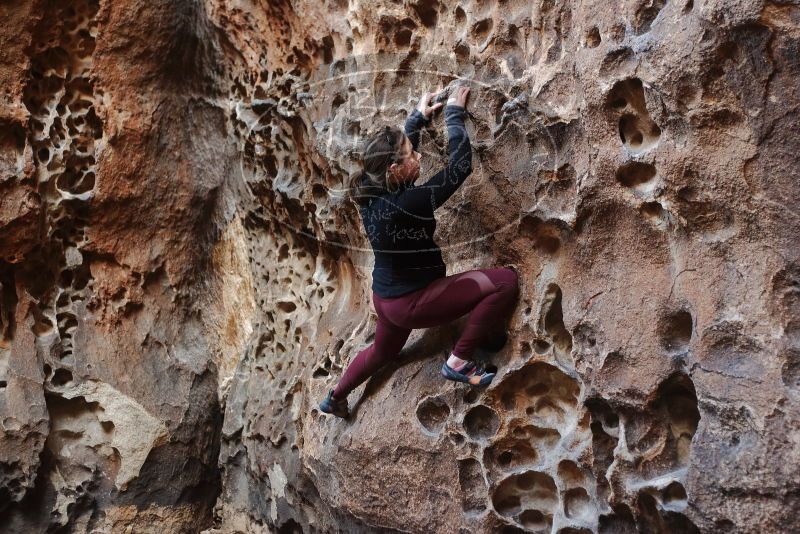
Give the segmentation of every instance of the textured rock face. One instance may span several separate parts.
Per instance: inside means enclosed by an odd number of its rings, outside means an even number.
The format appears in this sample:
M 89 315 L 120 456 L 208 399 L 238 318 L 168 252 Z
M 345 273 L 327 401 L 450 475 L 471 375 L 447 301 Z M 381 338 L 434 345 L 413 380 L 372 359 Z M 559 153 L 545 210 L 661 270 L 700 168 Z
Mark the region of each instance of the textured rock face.
M 0 531 L 206 532 L 789 532 L 799 529 L 800 489 L 800 284 L 798 95 L 800 10 L 793 2 L 626 1 L 612 12 L 604 2 L 230 2 L 36 0 L 3 4 L 0 129 Z M 398 361 L 351 394 L 352 422 L 326 417 L 315 406 L 375 331 L 370 289 L 371 255 L 357 212 L 343 197 L 360 138 L 378 124 L 402 124 L 421 92 L 459 77 L 468 80 L 474 174 L 436 216 L 448 274 L 511 263 L 522 275 L 520 301 L 511 319 L 509 344 L 492 358 L 501 373 L 484 392 L 443 381 L 436 372 L 462 323 L 414 332 Z M 447 136 L 439 118 L 423 133 L 421 183 L 444 162 Z

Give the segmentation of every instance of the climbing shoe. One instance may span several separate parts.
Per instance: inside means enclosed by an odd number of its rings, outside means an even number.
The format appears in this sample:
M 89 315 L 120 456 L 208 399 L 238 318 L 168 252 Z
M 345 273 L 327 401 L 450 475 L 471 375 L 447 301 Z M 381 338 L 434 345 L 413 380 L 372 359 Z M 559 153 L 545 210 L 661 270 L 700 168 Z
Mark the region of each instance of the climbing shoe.
M 445 362 L 441 369 L 441 373 L 446 379 L 454 381 L 468 383 L 472 385 L 488 385 L 493 379 L 496 373 L 487 371 L 486 367 L 481 363 L 469 360 L 462 369 L 456 370 L 451 367 Z
M 320 411 L 337 416 L 338 417 L 347 418 L 349 414 L 347 399 L 342 399 L 338 400 L 333 398 L 333 389 L 331 389 L 325 399 L 319 403 L 319 407 Z

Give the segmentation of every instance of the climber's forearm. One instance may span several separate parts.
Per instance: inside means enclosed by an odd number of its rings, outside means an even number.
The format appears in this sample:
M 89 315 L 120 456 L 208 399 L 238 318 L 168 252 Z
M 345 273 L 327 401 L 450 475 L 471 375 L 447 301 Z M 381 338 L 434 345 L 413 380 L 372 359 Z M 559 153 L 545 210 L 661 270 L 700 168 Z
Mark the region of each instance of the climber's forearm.
M 464 107 L 452 104 L 448 104 L 445 108 L 445 122 L 448 133 L 448 151 L 450 163 L 454 160 L 460 161 L 468 157 L 470 165 L 471 163 L 471 147 L 464 121 L 466 111 Z
M 414 109 L 407 119 L 405 125 L 404 130 L 406 135 L 411 141 L 413 149 L 417 150 L 420 138 L 420 132 L 422 128 L 430 119 L 425 117 L 418 109 Z
M 448 131 L 448 138 L 449 157 L 448 164 L 422 185 L 409 188 L 398 196 L 395 201 L 399 207 L 407 213 L 421 217 L 431 217 L 434 210 L 443 204 L 458 188 L 466 179 L 472 171 L 471 145 L 464 123 L 465 107 L 449 104 L 445 109 L 445 120 Z
M 449 199 L 472 172 L 472 152 L 469 137 L 464 122 L 466 111 L 464 107 L 450 104 L 445 107 L 445 121 L 448 132 L 448 141 L 449 157 L 447 166 L 438 173 L 425 185 L 431 187 L 433 209 L 437 209 Z

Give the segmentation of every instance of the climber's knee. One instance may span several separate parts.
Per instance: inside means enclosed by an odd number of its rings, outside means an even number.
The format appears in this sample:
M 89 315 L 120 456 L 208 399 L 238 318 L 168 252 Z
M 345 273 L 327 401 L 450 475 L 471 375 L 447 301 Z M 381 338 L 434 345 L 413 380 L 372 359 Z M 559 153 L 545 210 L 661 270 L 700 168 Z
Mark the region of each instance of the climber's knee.
M 509 267 L 505 268 L 509 273 L 510 280 L 512 284 L 517 285 L 519 285 L 519 275 L 515 268 Z
M 501 270 L 502 275 L 498 285 L 499 285 L 503 291 L 516 294 L 519 290 L 519 275 L 515 269 L 506 267 Z
M 458 280 L 462 280 L 469 279 L 474 281 L 478 286 L 480 293 L 484 296 L 496 291 L 498 288 L 490 276 L 485 272 L 481 270 L 472 270 L 474 271 L 469 271 L 460 276 Z

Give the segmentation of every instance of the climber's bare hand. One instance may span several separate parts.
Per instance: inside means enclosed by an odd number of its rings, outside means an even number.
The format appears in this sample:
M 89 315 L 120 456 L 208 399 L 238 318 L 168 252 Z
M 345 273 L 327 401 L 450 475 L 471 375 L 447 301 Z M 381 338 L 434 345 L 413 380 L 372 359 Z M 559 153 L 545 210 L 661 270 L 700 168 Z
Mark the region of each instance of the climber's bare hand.
M 421 95 L 417 108 L 422 114 L 426 119 L 435 111 L 442 107 L 444 104 L 440 102 L 432 105 L 429 104 L 432 98 L 442 91 L 441 83 L 435 92 L 426 92 Z
M 455 105 L 460 106 L 466 109 L 466 102 L 470 89 L 469 87 L 465 86 L 458 86 L 455 90 L 450 96 L 447 101 L 447 105 Z

